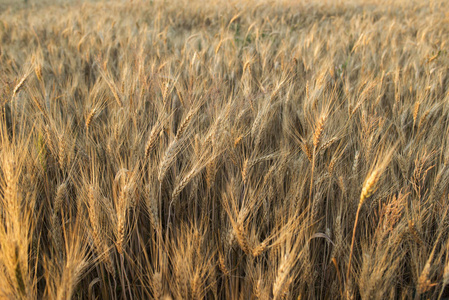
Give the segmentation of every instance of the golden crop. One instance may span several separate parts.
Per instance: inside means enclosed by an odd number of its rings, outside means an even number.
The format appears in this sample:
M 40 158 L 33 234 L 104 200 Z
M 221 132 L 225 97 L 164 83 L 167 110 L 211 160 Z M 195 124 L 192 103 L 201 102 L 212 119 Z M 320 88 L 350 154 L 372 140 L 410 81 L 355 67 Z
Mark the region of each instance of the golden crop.
M 444 299 L 449 297 L 449 167 L 449 16 L 448 1 L 385 1 L 381 0 L 303 1 L 146 0 L 76 1 L 2 1 L 0 10 L 0 299 Z

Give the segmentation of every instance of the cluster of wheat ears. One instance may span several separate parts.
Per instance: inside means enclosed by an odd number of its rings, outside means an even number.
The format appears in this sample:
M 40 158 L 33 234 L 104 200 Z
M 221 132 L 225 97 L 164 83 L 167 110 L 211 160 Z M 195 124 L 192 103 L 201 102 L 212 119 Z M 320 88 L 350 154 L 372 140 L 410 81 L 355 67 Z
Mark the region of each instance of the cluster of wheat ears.
M 54 3 L 1 6 L 0 29 L 0 299 L 445 299 L 449 294 L 449 195 L 449 59 L 447 53 L 449 37 L 449 5 L 446 1 L 396 2 L 359 0 L 323 3 L 319 1 L 215 1 L 136 0 L 125 1 Z

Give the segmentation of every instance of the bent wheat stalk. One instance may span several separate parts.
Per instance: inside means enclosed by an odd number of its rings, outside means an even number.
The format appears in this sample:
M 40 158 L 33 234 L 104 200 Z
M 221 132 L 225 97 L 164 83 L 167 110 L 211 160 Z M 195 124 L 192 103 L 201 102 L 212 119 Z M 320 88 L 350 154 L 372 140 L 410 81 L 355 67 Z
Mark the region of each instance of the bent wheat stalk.
M 366 180 L 361 193 L 357 211 L 353 230 L 352 239 L 349 258 L 347 273 L 346 281 L 348 282 L 351 268 L 351 263 L 354 245 L 355 237 L 356 230 L 360 211 L 366 199 L 367 199 L 374 193 L 377 188 L 377 183 L 381 174 L 380 169 L 375 169 Z

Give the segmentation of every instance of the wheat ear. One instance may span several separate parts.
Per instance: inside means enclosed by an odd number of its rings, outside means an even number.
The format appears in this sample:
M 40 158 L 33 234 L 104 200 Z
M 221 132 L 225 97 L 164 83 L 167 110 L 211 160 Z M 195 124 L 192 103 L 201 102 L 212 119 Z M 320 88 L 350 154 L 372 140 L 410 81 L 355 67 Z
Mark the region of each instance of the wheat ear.
M 88 131 L 93 120 L 96 114 L 97 110 L 96 108 L 93 108 L 89 114 L 86 119 L 86 124 L 85 122 L 86 130 Z
M 347 277 L 346 279 L 348 282 L 350 273 L 351 266 L 351 263 L 353 251 L 355 239 L 355 235 L 358 221 L 360 211 L 362 206 L 366 199 L 370 197 L 373 194 L 377 187 L 377 183 L 379 179 L 380 175 L 380 171 L 379 169 L 375 169 L 370 175 L 363 186 L 359 201 L 358 207 L 356 215 L 355 222 L 353 230 L 352 239 L 349 258 L 347 273 Z
M 176 134 L 176 139 L 177 139 L 183 135 L 183 134 L 186 130 L 191 122 L 192 119 L 195 115 L 197 111 L 197 109 L 191 109 L 180 125 L 178 130 Z
M 161 123 L 158 122 L 152 129 L 149 135 L 145 148 L 145 158 L 148 158 L 156 142 L 162 127 Z
M 24 85 L 30 73 L 31 72 L 27 72 L 21 79 L 17 85 L 15 87 L 13 91 L 13 95 L 12 96 L 13 98 L 17 95 Z

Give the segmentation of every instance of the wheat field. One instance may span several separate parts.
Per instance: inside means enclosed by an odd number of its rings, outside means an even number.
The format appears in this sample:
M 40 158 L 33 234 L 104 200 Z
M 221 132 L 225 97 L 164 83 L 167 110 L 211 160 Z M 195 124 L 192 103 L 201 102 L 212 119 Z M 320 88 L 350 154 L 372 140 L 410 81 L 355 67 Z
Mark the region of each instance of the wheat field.
M 0 299 L 447 299 L 449 295 L 449 86 L 449 3 L 445 1 L 397 1 L 375 0 L 308 1 L 254 0 L 240 1 L 210 0 L 2 1 L 0 10 Z

